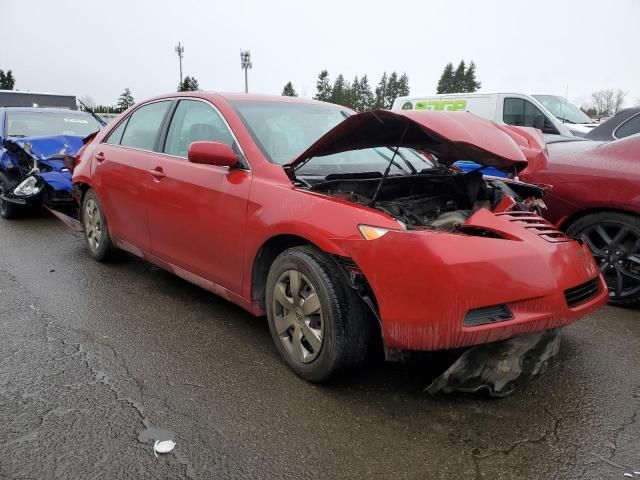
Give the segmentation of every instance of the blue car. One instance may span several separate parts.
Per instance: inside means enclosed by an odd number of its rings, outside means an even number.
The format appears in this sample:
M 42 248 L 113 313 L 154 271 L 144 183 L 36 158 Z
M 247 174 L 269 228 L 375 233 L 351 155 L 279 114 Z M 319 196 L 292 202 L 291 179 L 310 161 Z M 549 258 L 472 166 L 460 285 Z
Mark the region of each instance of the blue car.
M 477 170 L 481 172 L 484 175 L 492 176 L 497 177 L 507 177 L 506 173 L 491 166 L 483 166 L 472 161 L 462 160 L 464 161 L 456 161 L 453 165 L 459 168 L 465 172 L 469 172 Z
M 0 216 L 7 219 L 16 217 L 34 207 L 43 205 L 53 209 L 62 209 L 75 206 L 71 194 L 71 172 L 65 164 L 65 157 L 73 157 L 83 144 L 83 138 L 100 129 L 104 124 L 92 115 L 85 112 L 63 109 L 12 107 L 0 108 Z

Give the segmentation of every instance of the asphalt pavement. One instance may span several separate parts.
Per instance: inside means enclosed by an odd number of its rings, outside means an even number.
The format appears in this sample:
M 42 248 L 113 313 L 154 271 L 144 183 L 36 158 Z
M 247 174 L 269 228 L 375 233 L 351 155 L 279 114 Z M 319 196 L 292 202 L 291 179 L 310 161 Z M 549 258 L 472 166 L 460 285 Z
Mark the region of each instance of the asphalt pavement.
M 226 301 L 126 254 L 109 264 L 97 264 L 85 253 L 83 240 L 70 234 L 55 219 L 44 216 L 0 223 L 0 478 L 48 479 L 53 478 L 209 478 L 500 479 L 624 479 L 624 472 L 640 471 L 640 311 L 609 307 L 564 329 L 561 352 L 543 376 L 505 400 L 462 394 L 433 398 L 423 392 L 440 367 L 438 359 L 428 358 L 405 364 L 387 364 L 374 356 L 363 366 L 325 386 L 315 386 L 298 379 L 278 358 L 264 318 L 254 317 Z M 177 444 L 172 453 L 154 457 L 153 439 L 171 436 Z

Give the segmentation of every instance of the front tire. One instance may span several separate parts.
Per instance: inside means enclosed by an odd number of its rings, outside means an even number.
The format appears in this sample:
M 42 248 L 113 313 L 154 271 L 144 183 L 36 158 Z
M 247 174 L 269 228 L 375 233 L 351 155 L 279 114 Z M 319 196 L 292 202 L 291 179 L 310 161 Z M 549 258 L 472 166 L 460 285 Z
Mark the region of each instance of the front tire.
M 100 203 L 94 190 L 90 189 L 86 193 L 83 199 L 81 215 L 84 229 L 85 242 L 90 255 L 97 261 L 102 262 L 107 260 L 112 252 L 113 248 L 109 232 L 107 221 Z
M 362 361 L 366 354 L 371 332 L 371 323 L 362 302 L 349 286 L 338 264 L 328 255 L 312 247 L 290 248 L 279 255 L 271 266 L 266 285 L 266 307 L 269 327 L 277 349 L 290 368 L 303 379 L 313 382 L 324 382 L 340 370 Z
M 2 199 L 0 197 L 0 217 L 7 219 L 13 219 L 18 217 L 20 213 L 20 206 Z M 9 192 L 13 185 L 9 180 L 4 174 L 0 173 L 0 193 L 4 193 Z
M 629 214 L 618 212 L 601 212 L 586 215 L 573 223 L 567 228 L 567 235 L 577 238 L 581 238 L 589 246 L 609 288 L 609 302 L 614 305 L 626 307 L 634 307 L 640 305 L 640 218 Z

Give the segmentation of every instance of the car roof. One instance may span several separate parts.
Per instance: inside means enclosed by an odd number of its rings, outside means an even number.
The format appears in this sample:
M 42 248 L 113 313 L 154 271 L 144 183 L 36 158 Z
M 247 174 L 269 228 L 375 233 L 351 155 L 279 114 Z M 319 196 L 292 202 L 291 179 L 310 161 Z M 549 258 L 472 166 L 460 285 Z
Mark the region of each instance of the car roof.
M 306 98 L 285 96 L 270 94 L 257 94 L 249 93 L 227 92 L 202 91 L 197 91 L 193 92 L 173 92 L 144 99 L 141 103 L 145 103 L 149 101 L 169 98 L 186 97 L 208 98 L 212 100 L 215 98 L 221 98 L 228 101 L 242 101 L 279 102 L 326 105 L 333 105 L 350 110 L 348 107 L 344 107 L 337 105 Z
M 0 109 L 16 112 L 47 112 L 51 113 L 56 112 L 62 112 L 87 113 L 79 110 L 72 110 L 67 108 L 63 108 L 29 107 L 4 107 L 0 106 Z

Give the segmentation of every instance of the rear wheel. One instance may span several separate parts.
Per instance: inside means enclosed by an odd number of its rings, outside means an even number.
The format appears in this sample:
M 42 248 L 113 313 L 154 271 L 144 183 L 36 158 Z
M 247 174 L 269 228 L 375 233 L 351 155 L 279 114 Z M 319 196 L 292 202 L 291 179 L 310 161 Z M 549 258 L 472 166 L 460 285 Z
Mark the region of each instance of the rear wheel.
M 300 377 L 313 382 L 323 382 L 339 370 L 363 360 L 366 354 L 371 326 L 362 302 L 348 285 L 339 267 L 331 257 L 312 247 L 296 247 L 287 250 L 278 256 L 271 267 L 266 286 L 266 307 L 270 330 L 278 351 L 287 363 Z
M 598 264 L 609 289 L 610 303 L 616 305 L 629 307 L 640 305 L 640 218 L 632 215 L 618 212 L 601 212 L 584 216 L 569 226 L 567 230 L 568 235 L 582 238 L 592 251 L 594 258 Z
M 11 219 L 15 218 L 19 216 L 20 210 L 20 206 L 2 199 L 0 197 L 0 216 L 5 219 Z M 0 193 L 4 194 L 10 191 L 13 186 L 13 184 L 4 174 L 0 173 Z
M 106 219 L 100 203 L 94 190 L 90 189 L 86 193 L 83 200 L 82 209 L 82 220 L 86 244 L 90 255 L 96 260 L 101 262 L 107 260 L 113 249 Z

